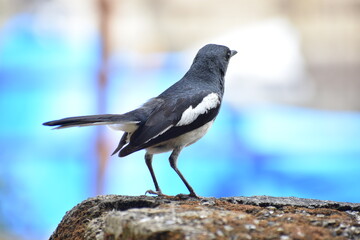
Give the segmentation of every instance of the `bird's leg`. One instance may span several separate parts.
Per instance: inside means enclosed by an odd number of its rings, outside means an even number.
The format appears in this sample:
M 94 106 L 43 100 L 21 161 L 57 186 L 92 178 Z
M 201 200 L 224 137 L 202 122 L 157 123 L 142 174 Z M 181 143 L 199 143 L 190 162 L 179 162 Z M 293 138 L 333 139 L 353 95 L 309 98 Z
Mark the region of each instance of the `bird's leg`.
M 182 174 L 177 167 L 177 160 L 180 153 L 182 149 L 182 147 L 179 147 L 174 149 L 169 158 L 169 161 L 171 166 L 175 171 L 181 179 L 186 186 L 190 193 L 188 196 L 188 197 L 192 197 L 199 198 L 199 196 L 195 193 L 193 189 Z M 176 196 L 178 196 L 181 198 L 183 198 L 185 196 L 180 194 Z
M 162 192 L 157 182 L 157 180 L 154 173 L 152 166 L 152 159 L 153 155 L 151 154 L 146 153 L 145 156 L 145 161 L 147 166 L 149 170 L 153 181 L 155 186 L 155 191 L 151 190 L 147 190 L 145 194 L 149 193 L 150 194 L 154 194 L 160 196 L 164 196 L 164 194 L 162 194 Z

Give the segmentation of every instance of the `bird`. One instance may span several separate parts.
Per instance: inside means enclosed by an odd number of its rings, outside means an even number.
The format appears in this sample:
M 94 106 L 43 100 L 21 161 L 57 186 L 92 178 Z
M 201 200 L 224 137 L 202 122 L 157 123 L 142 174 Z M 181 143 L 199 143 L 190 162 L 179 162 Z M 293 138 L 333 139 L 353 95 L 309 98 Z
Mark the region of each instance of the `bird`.
M 42 123 L 46 126 L 51 126 L 55 129 L 61 129 L 71 127 L 76 127 L 100 125 L 106 125 L 114 130 L 119 130 L 124 132 L 117 146 L 112 155 L 117 154 L 121 158 L 140 150 L 145 149 L 145 160 L 156 190 L 149 190 L 144 194 L 153 194 L 159 196 L 165 196 L 159 186 L 152 165 L 153 155 L 171 151 L 169 159 L 170 165 L 180 178 L 190 193 L 183 196 L 200 198 L 177 167 L 177 163 L 180 152 L 186 147 L 196 142 L 205 135 L 213 123 L 219 112 L 224 94 L 224 80 L 230 59 L 236 54 L 237 50 L 231 50 L 226 46 L 214 44 L 207 44 L 198 51 L 189 69 L 182 78 L 156 97 L 152 98 L 136 109 L 123 114 L 106 114 L 70 117 Z

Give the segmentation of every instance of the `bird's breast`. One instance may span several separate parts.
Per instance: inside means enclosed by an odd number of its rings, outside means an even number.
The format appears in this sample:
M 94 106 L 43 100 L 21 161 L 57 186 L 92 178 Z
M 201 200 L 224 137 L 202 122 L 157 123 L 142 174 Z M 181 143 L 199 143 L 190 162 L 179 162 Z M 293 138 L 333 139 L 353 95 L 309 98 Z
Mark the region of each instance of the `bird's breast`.
M 213 123 L 215 121 L 213 120 L 209 122 L 198 128 L 174 138 L 150 147 L 145 150 L 150 154 L 154 154 L 166 152 L 170 151 L 177 147 L 185 147 L 190 145 L 194 143 L 204 136 L 207 132 Z

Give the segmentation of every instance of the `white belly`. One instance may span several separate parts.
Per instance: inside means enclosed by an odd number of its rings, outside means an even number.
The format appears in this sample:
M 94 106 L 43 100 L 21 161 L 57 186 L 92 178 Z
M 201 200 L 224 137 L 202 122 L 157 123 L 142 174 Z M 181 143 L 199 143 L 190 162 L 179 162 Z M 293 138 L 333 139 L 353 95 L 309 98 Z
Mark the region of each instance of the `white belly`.
M 160 143 L 155 146 L 150 147 L 145 150 L 150 154 L 154 154 L 166 152 L 170 151 L 177 147 L 185 147 L 190 145 L 194 143 L 204 136 L 213 123 L 213 121 L 211 121 L 200 127 L 192 131 L 179 136 L 173 139 L 171 139 L 165 142 Z

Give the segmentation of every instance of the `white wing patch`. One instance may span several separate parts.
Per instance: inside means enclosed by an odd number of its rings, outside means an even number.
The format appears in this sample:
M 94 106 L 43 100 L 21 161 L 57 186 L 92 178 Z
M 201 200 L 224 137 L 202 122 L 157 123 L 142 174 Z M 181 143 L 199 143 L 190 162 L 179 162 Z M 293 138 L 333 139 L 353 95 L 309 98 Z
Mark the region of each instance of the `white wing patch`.
M 178 122 L 176 126 L 179 126 L 188 125 L 197 119 L 199 115 L 206 113 L 211 109 L 215 108 L 220 104 L 220 100 L 218 95 L 215 93 L 210 93 L 210 94 L 203 98 L 202 102 L 200 103 L 194 108 L 191 106 L 184 111 L 179 122 Z

